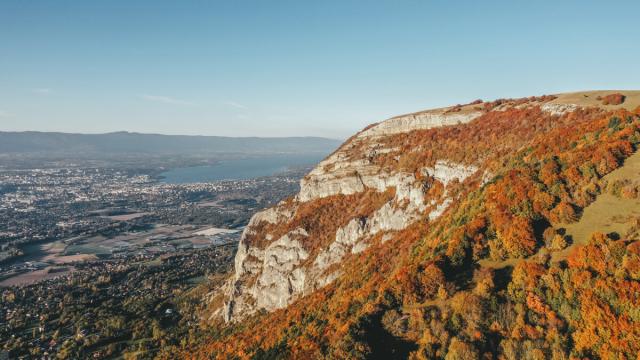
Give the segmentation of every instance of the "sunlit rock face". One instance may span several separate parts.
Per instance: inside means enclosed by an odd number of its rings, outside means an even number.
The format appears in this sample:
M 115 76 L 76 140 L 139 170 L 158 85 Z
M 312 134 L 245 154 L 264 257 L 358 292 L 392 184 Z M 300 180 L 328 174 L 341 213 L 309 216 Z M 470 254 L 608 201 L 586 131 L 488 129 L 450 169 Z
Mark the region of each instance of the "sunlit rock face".
M 461 114 L 459 113 L 441 113 L 428 111 L 426 112 L 416 113 L 392 118 L 366 130 L 359 134 L 360 137 L 385 136 L 418 130 L 449 125 L 454 125 L 469 122 L 481 115 L 480 111 Z
M 541 106 L 541 110 L 545 112 L 549 113 L 553 115 L 561 115 L 574 111 L 578 108 L 578 106 L 574 104 L 552 104 L 548 103 Z
M 429 157 L 429 166 L 418 165 L 428 162 L 411 162 L 412 156 L 419 158 L 430 150 L 429 136 L 418 137 L 409 148 L 402 142 L 414 135 L 427 133 L 430 129 L 459 126 L 455 131 L 464 131 L 464 125 L 474 121 L 483 121 L 482 114 L 534 107 L 553 116 L 562 116 L 585 106 L 574 102 L 572 97 L 552 96 L 530 101 L 499 101 L 485 104 L 477 103 L 415 113 L 396 117 L 370 126 L 352 137 L 301 180 L 299 193 L 292 199 L 255 215 L 251 220 L 241 239 L 235 263 L 235 274 L 226 287 L 226 302 L 221 312 L 227 321 L 235 321 L 262 309 L 269 311 L 285 307 L 297 299 L 329 284 L 340 277 L 344 262 L 364 252 L 376 242 L 385 242 L 417 221 L 432 222 L 442 216 L 457 199 L 456 187 L 482 186 L 492 177 L 489 169 L 480 170 L 482 164 L 458 163 L 442 155 L 438 158 Z M 300 210 L 318 203 L 318 209 L 326 205 L 326 199 L 337 200 L 348 197 L 350 204 L 330 216 L 339 226 L 329 226 L 300 220 Z M 393 195 L 368 207 L 371 193 L 386 194 L 391 189 Z M 368 209 L 365 213 L 349 211 L 360 207 Z M 409 167 L 402 165 L 402 161 L 412 163 Z M 313 217 L 307 210 L 306 216 Z
M 478 117 L 481 113 L 450 114 L 423 112 L 389 119 L 361 132 L 322 162 L 301 180 L 300 192 L 292 200 L 263 211 L 253 217 L 242 235 L 235 261 L 235 274 L 226 287 L 226 302 L 221 312 L 227 322 L 241 319 L 262 309 L 269 311 L 285 307 L 298 298 L 330 283 L 341 275 L 341 263 L 350 256 L 356 256 L 367 249 L 374 238 L 384 242 L 395 232 L 400 231 L 422 218 L 435 219 L 443 213 L 451 201 L 445 192 L 443 197 L 436 199 L 428 199 L 426 181 L 439 182 L 444 186 L 455 179 L 461 182 L 478 170 L 475 166 L 459 164 L 443 159 L 431 167 L 424 167 L 419 178 L 413 173 L 383 169 L 372 160 L 378 155 L 392 153 L 398 149 L 383 146 L 385 137 L 401 133 L 469 122 Z M 393 198 L 367 214 L 349 219 L 330 236 L 331 242 L 313 250 L 311 244 L 316 243 L 307 228 L 298 227 L 279 237 L 273 236 L 279 228 L 289 228 L 301 204 L 315 202 L 327 197 L 339 195 L 357 196 L 367 191 L 385 192 L 391 188 L 394 192 Z

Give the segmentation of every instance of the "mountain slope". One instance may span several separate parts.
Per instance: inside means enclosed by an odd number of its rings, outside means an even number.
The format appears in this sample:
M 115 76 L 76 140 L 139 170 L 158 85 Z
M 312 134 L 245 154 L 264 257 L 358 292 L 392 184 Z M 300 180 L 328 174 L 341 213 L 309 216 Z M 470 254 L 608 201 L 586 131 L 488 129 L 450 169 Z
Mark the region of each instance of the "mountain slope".
M 610 185 L 604 176 L 621 167 L 640 143 L 639 91 L 578 93 L 474 103 L 404 115 L 373 125 L 351 138 L 301 181 L 300 194 L 254 217 L 244 233 L 236 257 L 236 270 L 225 291 L 211 294 L 209 321 L 227 320 L 226 330 L 195 350 L 195 357 L 272 358 L 273 354 L 294 358 L 504 358 L 632 357 L 637 354 L 640 337 L 640 245 L 638 216 L 629 212 L 627 234 L 596 234 L 585 244 L 572 244 L 565 228 L 580 219 L 581 211 L 605 193 L 637 197 L 637 184 L 632 181 Z M 570 246 L 569 253 L 560 259 L 552 255 Z

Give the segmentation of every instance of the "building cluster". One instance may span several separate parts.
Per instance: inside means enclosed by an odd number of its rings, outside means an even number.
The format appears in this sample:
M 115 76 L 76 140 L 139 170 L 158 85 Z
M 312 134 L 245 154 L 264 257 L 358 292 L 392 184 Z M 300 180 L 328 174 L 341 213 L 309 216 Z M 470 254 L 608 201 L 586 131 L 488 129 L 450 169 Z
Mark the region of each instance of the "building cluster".
M 145 227 L 155 223 L 172 224 L 191 224 L 236 227 L 240 226 L 256 211 L 275 202 L 294 191 L 300 174 L 293 174 L 245 180 L 218 181 L 209 183 L 168 184 L 161 181 L 157 176 L 126 170 L 103 168 L 71 168 L 12 170 L 0 170 L 0 271 L 7 260 L 24 255 L 24 245 L 96 234 L 111 236 Z M 126 216 L 137 213 L 145 216 Z

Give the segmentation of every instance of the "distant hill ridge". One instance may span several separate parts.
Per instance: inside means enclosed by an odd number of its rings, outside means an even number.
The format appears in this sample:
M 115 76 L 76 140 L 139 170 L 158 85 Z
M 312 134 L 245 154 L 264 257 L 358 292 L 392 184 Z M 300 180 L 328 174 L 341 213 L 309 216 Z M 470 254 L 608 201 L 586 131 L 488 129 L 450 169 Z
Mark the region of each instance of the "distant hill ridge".
M 126 132 L 117 132 L 101 134 L 82 134 L 72 133 L 27 131 L 25 132 L 0 132 L 0 153 L 8 154 L 15 153 L 29 154 L 40 153 L 65 153 L 104 154 L 117 153 L 162 154 L 191 154 L 234 153 L 328 153 L 337 147 L 341 142 L 340 140 L 317 137 L 233 137 L 148 134 Z

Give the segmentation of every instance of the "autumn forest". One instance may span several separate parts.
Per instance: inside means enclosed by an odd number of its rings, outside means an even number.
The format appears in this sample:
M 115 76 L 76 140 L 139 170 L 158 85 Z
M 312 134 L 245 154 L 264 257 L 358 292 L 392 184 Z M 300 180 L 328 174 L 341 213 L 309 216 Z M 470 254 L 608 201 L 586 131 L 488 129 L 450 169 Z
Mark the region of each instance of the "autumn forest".
M 461 182 L 450 182 L 446 189 L 439 182 L 423 177 L 425 191 L 434 199 L 446 192 L 455 200 L 438 220 L 424 219 L 397 233 L 388 242 L 377 239 L 367 251 L 344 261 L 342 277 L 282 310 L 258 314 L 239 324 L 222 326 L 204 339 L 194 339 L 192 347 L 168 349 L 165 356 L 180 350 L 189 358 L 303 359 L 318 358 L 336 359 L 397 358 L 424 359 L 636 359 L 640 349 L 640 215 L 632 212 L 625 220 L 626 233 L 595 231 L 584 239 L 572 236 L 567 229 L 580 221 L 582 213 L 604 193 L 616 198 L 636 199 L 640 188 L 635 178 L 610 181 L 607 176 L 636 159 L 632 156 L 640 144 L 640 109 L 577 108 L 558 114 L 542 110 L 554 96 L 462 104 L 450 111 L 473 108 L 484 113 L 469 123 L 407 132 L 383 138 L 386 146 L 397 150 L 370 159 L 380 166 L 420 174 L 420 170 L 444 158 L 460 163 L 478 165 L 489 177 L 479 172 Z M 327 243 L 326 237 L 349 218 L 366 214 L 394 195 L 365 193 L 355 197 L 339 195 L 306 204 L 294 223 L 314 234 L 315 243 L 306 244 L 311 252 Z M 356 146 L 351 152 L 355 159 L 363 154 Z M 604 102 L 622 101 L 615 97 Z

